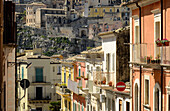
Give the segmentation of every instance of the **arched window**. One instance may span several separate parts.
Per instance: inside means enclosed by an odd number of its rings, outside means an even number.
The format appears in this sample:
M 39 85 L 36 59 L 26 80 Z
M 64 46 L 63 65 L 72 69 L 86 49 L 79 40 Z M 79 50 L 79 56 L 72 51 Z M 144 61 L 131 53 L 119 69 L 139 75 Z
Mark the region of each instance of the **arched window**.
M 159 83 L 156 83 L 154 87 L 154 97 L 152 98 L 154 98 L 153 102 L 154 100 L 154 108 L 153 106 L 154 111 L 160 111 L 161 109 L 161 105 L 160 107 L 161 103 L 161 89 Z
M 135 111 L 138 111 L 138 106 L 139 108 L 138 101 L 138 96 L 139 98 L 138 91 L 138 84 L 136 82 L 135 87 L 135 99 L 134 97 L 135 101 Z

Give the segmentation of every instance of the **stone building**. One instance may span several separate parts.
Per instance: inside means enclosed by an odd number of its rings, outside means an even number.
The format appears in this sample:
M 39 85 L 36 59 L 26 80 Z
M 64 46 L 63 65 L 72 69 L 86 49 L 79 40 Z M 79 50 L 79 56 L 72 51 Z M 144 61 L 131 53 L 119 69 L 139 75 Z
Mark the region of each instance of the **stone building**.
M 34 3 L 28 4 L 26 6 L 26 25 L 28 26 L 35 27 L 36 25 L 36 10 L 39 8 L 46 8 L 46 5 L 41 2 L 32 2 Z
M 15 111 L 16 109 L 17 104 L 16 101 L 17 101 L 16 94 L 16 77 L 16 69 L 15 71 L 16 66 L 16 62 L 15 58 L 16 54 L 16 31 L 15 12 L 15 4 L 11 1 L 0 1 L 1 6 L 0 4 L 1 9 L 0 13 L 1 17 L 0 22 L 1 28 L 0 33 L 0 87 L 1 91 L 0 96 L 0 110 L 5 111 Z
M 131 85 L 132 107 L 132 111 L 138 111 L 136 110 L 146 111 L 150 110 L 151 111 L 169 111 L 170 109 L 170 52 L 170 48 L 169 44 L 170 36 L 169 38 L 170 32 L 170 27 L 169 29 L 170 20 L 168 16 L 170 16 L 170 4 L 169 0 L 149 0 L 145 1 L 141 0 L 138 1 L 132 0 L 128 6 L 131 10 L 130 23 L 130 59 Z
M 50 104 L 49 103 L 53 101 L 60 101 L 60 97 L 59 95 L 55 93 L 55 84 L 59 82 L 61 82 L 61 63 L 57 59 L 44 56 L 37 53 L 37 55 L 35 55 L 36 53 L 31 50 L 27 50 L 25 54 L 25 56 L 18 57 L 17 60 L 18 64 L 19 64 L 17 68 L 18 70 L 18 80 L 27 79 L 30 81 L 30 87 L 26 90 L 26 94 L 24 98 L 19 102 L 19 107 L 20 111 L 30 110 L 31 109 L 35 109 L 39 111 L 47 110 L 48 111 L 49 109 Z M 20 99 L 24 94 L 24 91 L 19 85 L 18 90 L 18 95 Z

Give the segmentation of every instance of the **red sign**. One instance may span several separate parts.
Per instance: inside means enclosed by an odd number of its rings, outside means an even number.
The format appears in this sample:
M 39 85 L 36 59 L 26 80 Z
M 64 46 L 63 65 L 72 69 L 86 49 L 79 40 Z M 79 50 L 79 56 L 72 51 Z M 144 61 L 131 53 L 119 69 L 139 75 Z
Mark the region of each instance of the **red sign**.
M 120 91 L 124 91 L 126 88 L 126 84 L 123 82 L 118 82 L 116 85 L 117 90 Z

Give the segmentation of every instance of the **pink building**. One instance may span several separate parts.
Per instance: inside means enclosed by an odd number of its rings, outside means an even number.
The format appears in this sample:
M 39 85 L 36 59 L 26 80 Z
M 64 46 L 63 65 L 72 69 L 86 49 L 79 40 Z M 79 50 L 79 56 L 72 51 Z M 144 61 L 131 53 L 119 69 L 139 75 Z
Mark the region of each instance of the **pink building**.
M 82 110 L 80 111 L 84 111 L 86 110 L 86 106 L 85 95 L 84 97 L 85 92 L 84 92 L 87 87 L 89 86 L 87 86 L 86 77 L 87 79 L 86 75 L 85 62 L 85 60 L 81 58 L 77 58 L 77 61 L 75 63 L 77 67 L 77 70 L 75 74 L 74 73 L 74 77 L 76 77 L 75 81 L 76 81 L 78 85 L 77 84 L 77 88 L 80 90 L 78 90 L 78 94 L 77 94 L 73 92 L 73 111 L 78 110 L 78 111 Z
M 131 2 L 128 6 L 132 11 L 131 20 L 130 18 L 131 28 L 131 36 L 130 40 L 131 52 L 131 56 L 130 60 L 131 64 L 131 85 L 132 91 L 131 89 L 132 101 L 132 111 L 170 111 L 170 46 L 167 44 L 170 42 L 165 40 L 161 42 L 159 40 L 167 39 L 170 40 L 170 26 L 169 28 L 170 20 L 170 1 L 168 0 L 142 0 L 134 1 L 136 2 Z M 161 3 L 163 7 L 161 10 Z M 160 16 L 163 15 L 163 18 Z M 141 18 L 140 16 L 141 13 Z

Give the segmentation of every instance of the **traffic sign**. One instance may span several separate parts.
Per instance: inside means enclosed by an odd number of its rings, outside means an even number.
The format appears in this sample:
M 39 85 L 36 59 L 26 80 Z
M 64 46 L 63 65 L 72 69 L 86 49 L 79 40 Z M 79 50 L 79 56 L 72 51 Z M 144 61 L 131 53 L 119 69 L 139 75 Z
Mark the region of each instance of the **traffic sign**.
M 124 91 L 126 88 L 126 84 L 123 82 L 118 82 L 116 85 L 117 90 L 120 91 Z
M 22 79 L 20 82 L 20 86 L 24 89 L 28 88 L 30 85 L 30 83 L 28 79 Z

